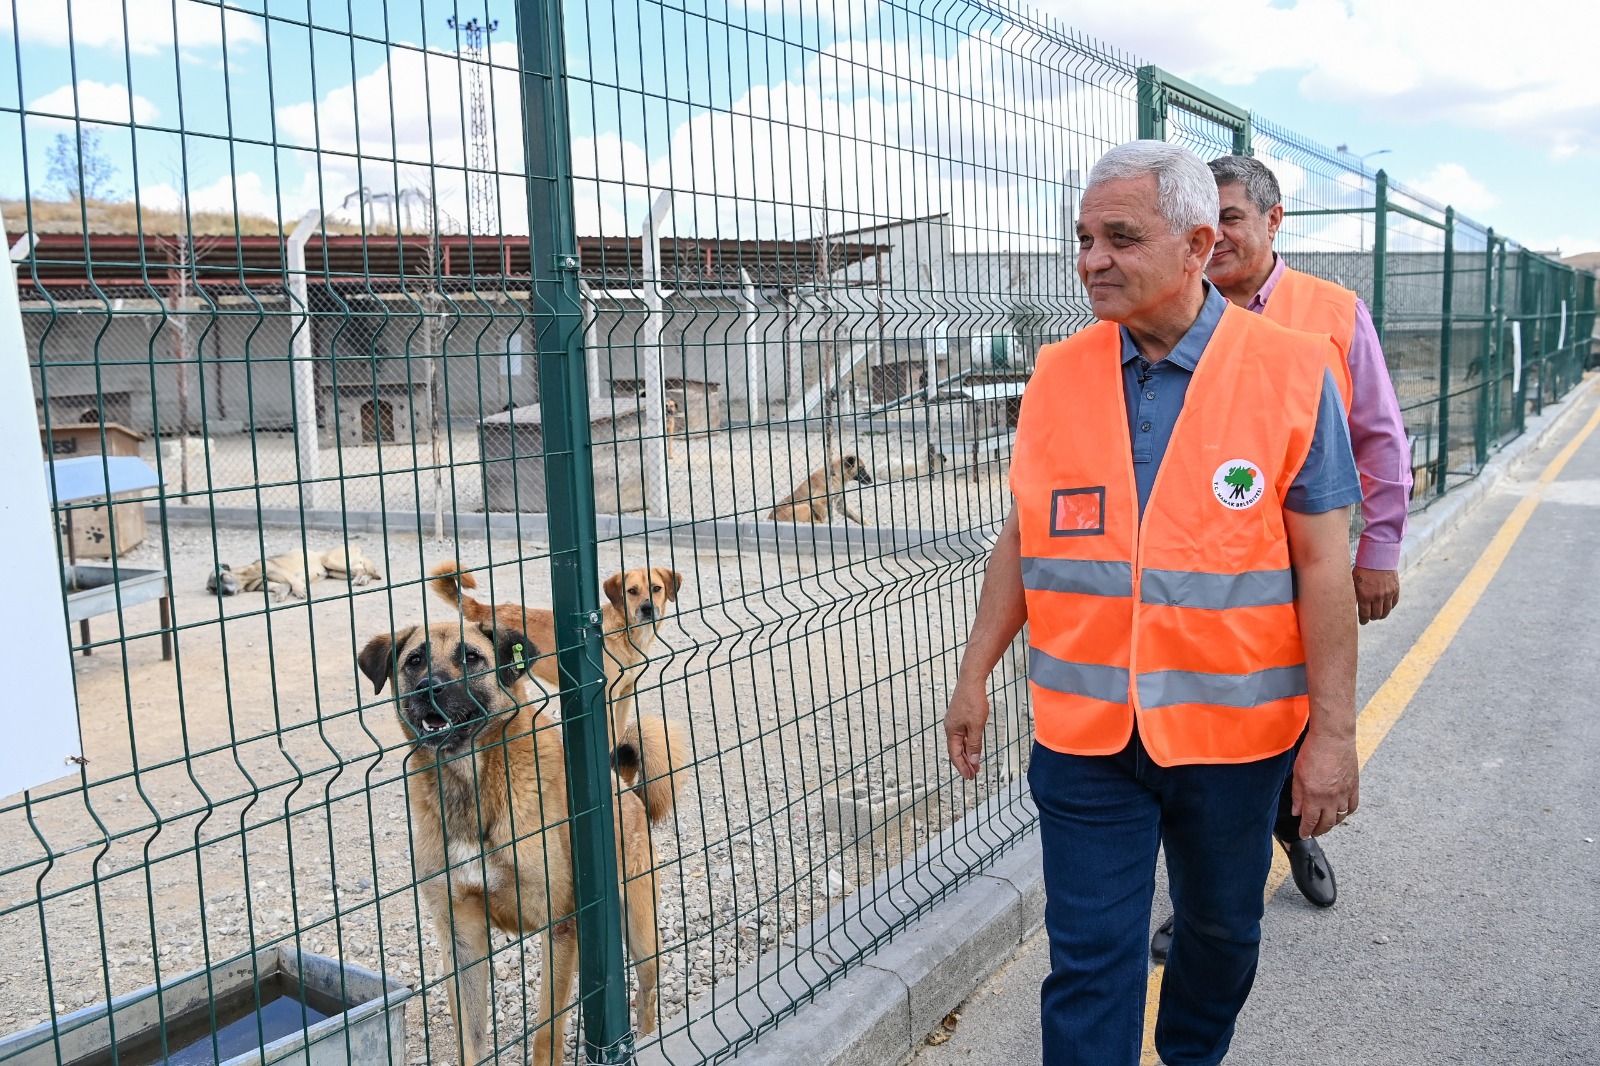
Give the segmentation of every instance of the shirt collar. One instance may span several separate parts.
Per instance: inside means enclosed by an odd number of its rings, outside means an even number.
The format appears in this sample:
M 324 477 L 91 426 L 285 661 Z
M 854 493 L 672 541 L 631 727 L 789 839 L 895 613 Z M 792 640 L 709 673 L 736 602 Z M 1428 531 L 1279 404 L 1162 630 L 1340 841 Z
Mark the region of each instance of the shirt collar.
M 1205 297 L 1201 310 L 1195 321 L 1164 361 L 1171 362 L 1193 373 L 1228 304 L 1218 289 L 1208 281 L 1203 281 Z M 1122 340 L 1122 363 L 1126 364 L 1141 356 L 1126 327 L 1119 327 Z
M 1275 266 L 1259 290 L 1246 306 L 1246 310 L 1256 313 L 1263 313 L 1272 294 L 1287 268 L 1287 264 L 1282 257 L 1274 253 Z

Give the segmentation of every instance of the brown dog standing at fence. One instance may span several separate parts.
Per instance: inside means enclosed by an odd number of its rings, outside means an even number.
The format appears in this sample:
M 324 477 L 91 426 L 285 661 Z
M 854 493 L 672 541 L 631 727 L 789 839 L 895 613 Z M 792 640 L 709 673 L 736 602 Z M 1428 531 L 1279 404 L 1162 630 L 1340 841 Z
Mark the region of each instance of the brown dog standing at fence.
M 855 454 L 848 454 L 815 472 L 775 506 L 768 516 L 769 520 L 795 522 L 828 523 L 832 506 L 836 506 L 846 520 L 865 526 L 864 520 L 848 506 L 843 490 L 850 480 L 865 485 L 873 481 L 863 461 Z
M 570 1001 L 578 957 L 565 757 L 560 727 L 530 694 L 525 665 L 538 651 L 525 635 L 508 627 L 448 622 L 372 637 L 357 660 L 378 693 L 393 679 L 398 719 L 416 743 L 406 762 L 415 872 L 437 929 L 450 982 L 452 1013 L 465 1064 L 481 1062 L 488 1054 L 490 926 L 513 935 L 542 934 L 544 959 L 531 1062 L 551 1066 L 565 1038 L 551 1019 Z M 652 714 L 621 739 L 614 758 L 625 791 L 619 792 L 615 815 L 627 944 L 638 977 L 634 1008 L 640 1033 L 654 1031 L 659 952 L 658 897 L 651 826 L 673 811 L 678 769 L 687 752 L 675 726 Z
M 632 711 L 634 687 L 644 670 L 669 602 L 675 602 L 682 583 L 682 574 L 663 567 L 635 569 L 612 574 L 601 586 L 608 601 L 602 608 L 602 627 L 606 649 L 604 667 L 613 739 L 625 734 Z M 554 618 L 551 610 L 527 607 L 521 604 L 489 604 L 467 595 L 464 590 L 478 588 L 475 577 L 452 563 L 440 563 L 430 570 L 430 587 L 442 599 L 460 610 L 464 619 L 487 625 L 517 629 L 543 649 L 556 648 Z M 561 685 L 556 661 L 554 657 L 544 657 L 531 665 L 533 674 L 554 689 Z

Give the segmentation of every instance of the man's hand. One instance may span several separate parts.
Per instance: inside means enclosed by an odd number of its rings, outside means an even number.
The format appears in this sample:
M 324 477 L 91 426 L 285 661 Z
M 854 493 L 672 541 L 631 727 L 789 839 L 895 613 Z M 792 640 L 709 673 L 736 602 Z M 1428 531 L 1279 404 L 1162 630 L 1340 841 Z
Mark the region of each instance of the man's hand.
M 1292 794 L 1292 812 L 1301 818 L 1299 833 L 1302 839 L 1323 834 L 1358 809 L 1359 801 L 1359 762 L 1353 733 L 1346 736 L 1309 732 L 1294 763 Z
M 1399 601 L 1399 579 L 1397 570 L 1377 570 L 1356 566 L 1352 571 L 1358 606 L 1359 623 L 1364 625 L 1373 620 L 1384 620 L 1392 611 Z
M 979 769 L 984 729 L 990 712 L 984 682 L 958 681 L 951 698 L 944 724 L 949 756 L 957 771 L 967 780 L 974 779 Z

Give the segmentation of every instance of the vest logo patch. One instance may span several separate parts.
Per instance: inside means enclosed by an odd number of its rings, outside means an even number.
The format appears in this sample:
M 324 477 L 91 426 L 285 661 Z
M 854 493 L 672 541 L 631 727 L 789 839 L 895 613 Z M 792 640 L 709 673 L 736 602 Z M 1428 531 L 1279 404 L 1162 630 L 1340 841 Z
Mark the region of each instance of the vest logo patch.
M 1234 459 L 1223 463 L 1216 471 L 1213 477 L 1212 487 L 1217 500 L 1224 506 L 1232 510 L 1243 510 L 1255 505 L 1265 494 L 1266 481 L 1258 464 L 1242 459 Z
M 1052 491 L 1050 526 L 1050 535 L 1054 537 L 1067 536 L 1103 535 L 1105 531 L 1105 486 L 1056 489 Z

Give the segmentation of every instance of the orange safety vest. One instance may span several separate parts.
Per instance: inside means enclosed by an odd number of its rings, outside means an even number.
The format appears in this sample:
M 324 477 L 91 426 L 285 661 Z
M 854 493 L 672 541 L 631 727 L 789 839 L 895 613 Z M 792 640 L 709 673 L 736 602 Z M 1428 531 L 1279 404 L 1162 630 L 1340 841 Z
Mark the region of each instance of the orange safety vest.
M 1355 330 L 1357 297 L 1351 290 L 1304 272 L 1286 267 L 1268 300 L 1263 313 L 1266 318 L 1290 329 L 1316 334 L 1329 334 L 1337 349 L 1337 357 L 1326 364 L 1332 371 L 1347 413 L 1352 403 L 1352 381 L 1348 360 Z
M 1282 502 L 1312 445 L 1330 341 L 1290 330 L 1229 304 L 1199 362 L 1141 522 L 1125 406 L 1119 328 L 1105 321 L 1042 349 L 1022 403 L 1009 480 L 1019 518 L 1030 649 L 1029 669 L 1037 740 L 1054 751 L 1085 755 L 1115 754 L 1127 744 L 1136 716 L 1144 747 L 1159 765 L 1247 762 L 1280 753 L 1293 745 L 1309 717 L 1308 691 Z

